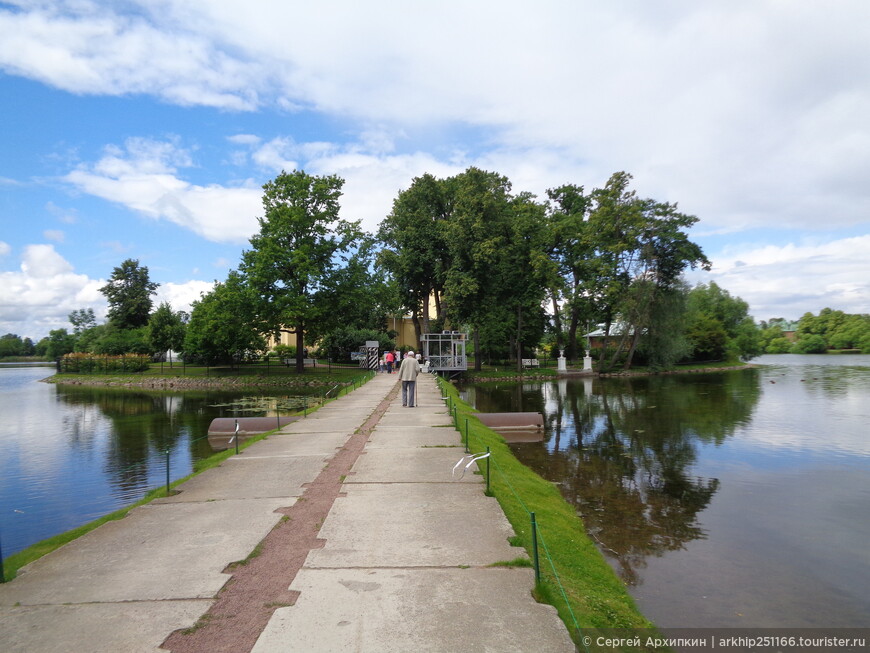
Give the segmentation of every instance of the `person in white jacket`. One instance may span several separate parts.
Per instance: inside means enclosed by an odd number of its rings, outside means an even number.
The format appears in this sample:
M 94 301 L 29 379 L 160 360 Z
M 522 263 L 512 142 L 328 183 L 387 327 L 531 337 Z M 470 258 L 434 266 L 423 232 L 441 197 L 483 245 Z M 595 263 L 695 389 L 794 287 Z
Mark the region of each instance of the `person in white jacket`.
M 399 369 L 399 378 L 402 383 L 402 406 L 414 407 L 415 401 L 416 379 L 421 370 L 420 366 L 414 355 L 414 351 L 409 351 L 403 360 Z

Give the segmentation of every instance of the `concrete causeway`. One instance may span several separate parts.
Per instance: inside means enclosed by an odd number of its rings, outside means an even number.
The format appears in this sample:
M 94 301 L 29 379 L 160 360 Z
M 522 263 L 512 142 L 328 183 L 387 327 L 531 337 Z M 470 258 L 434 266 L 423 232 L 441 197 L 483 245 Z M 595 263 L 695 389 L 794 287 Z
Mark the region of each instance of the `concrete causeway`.
M 312 549 L 287 590 L 297 597 L 293 606 L 277 607 L 253 646 L 254 653 L 323 652 L 493 651 L 575 651 L 566 629 L 553 608 L 532 599 L 533 573 L 529 568 L 490 567 L 526 554 L 507 542 L 513 532 L 494 498 L 484 496 L 482 477 L 469 473 L 455 480 L 450 471 L 464 453 L 459 433 L 454 429 L 433 377 L 420 375 L 416 408 L 402 408 L 399 395 L 392 399 L 353 466 L 318 533 L 324 546 Z M 211 608 L 230 575 L 227 565 L 246 558 L 283 518 L 278 510 L 292 506 L 335 455 L 396 387 L 397 375 L 379 374 L 365 385 L 179 486 L 180 493 L 135 509 L 126 518 L 106 524 L 22 569 L 15 581 L 0 586 L 0 649 L 6 653 L 78 652 L 157 653 L 173 631 L 190 628 Z

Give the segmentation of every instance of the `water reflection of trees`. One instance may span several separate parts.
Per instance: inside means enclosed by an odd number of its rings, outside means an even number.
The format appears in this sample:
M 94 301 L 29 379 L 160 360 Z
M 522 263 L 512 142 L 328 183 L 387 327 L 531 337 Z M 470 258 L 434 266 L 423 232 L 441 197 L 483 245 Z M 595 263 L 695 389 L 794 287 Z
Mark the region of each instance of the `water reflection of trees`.
M 74 408 L 82 424 L 67 425 L 67 430 L 79 445 L 94 448 L 101 446 L 105 454 L 103 465 L 105 475 L 122 496 L 128 496 L 148 486 L 149 475 L 165 469 L 165 452 L 169 449 L 171 457 L 183 452 L 186 458 L 197 459 L 207 456 L 211 451 L 205 438 L 210 420 L 217 415 L 210 405 L 215 402 L 214 398 L 204 393 L 175 395 L 127 390 L 57 385 L 57 400 Z M 104 438 L 97 438 L 93 432 L 95 421 L 104 422 Z M 82 444 L 81 439 L 84 432 L 90 433 L 86 444 Z
M 692 475 L 699 443 L 720 444 L 750 418 L 760 394 L 757 372 L 750 370 L 728 374 L 573 380 L 542 384 L 534 391 L 528 386 L 518 389 L 499 388 L 497 392 L 477 391 L 476 401 L 481 410 L 517 410 L 517 396 L 522 400 L 524 410 L 544 412 L 548 431 L 544 442 L 515 445 L 516 454 L 541 475 L 559 484 L 564 497 L 575 505 L 586 523 L 587 530 L 616 562 L 621 577 L 629 584 L 638 584 L 647 557 L 682 548 L 688 542 L 706 537 L 697 515 L 709 504 L 719 485 L 718 479 Z M 513 403 L 499 406 L 499 393 L 510 396 Z

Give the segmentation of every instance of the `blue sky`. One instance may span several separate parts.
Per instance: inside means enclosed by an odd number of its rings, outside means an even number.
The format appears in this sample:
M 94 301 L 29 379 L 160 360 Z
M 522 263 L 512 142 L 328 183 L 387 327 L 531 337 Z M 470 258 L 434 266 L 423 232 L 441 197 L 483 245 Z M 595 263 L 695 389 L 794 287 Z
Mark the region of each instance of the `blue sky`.
M 870 313 L 870 3 L 860 0 L 823 3 L 802 0 L 622 1 L 602 3 L 590 0 L 398 2 L 227 0 L 22 0 L 0 3 L 0 330 L 38 339 L 67 323 L 70 311 L 91 306 L 102 319 L 107 306 L 98 289 L 125 258 L 137 258 L 160 286 L 158 298 L 182 310 L 236 265 L 258 223 L 261 185 L 286 168 L 345 178 L 342 214 L 372 231 L 389 211 L 395 195 L 421 173 L 448 176 L 473 165 L 507 175 L 515 190 L 536 193 L 568 182 L 598 188 L 617 170 L 629 171 L 638 195 L 679 203 L 681 210 L 701 218 L 691 234 L 714 263 L 711 273 L 692 273 L 691 282 L 714 281 L 747 301 L 755 318 L 795 317 L 827 307 Z

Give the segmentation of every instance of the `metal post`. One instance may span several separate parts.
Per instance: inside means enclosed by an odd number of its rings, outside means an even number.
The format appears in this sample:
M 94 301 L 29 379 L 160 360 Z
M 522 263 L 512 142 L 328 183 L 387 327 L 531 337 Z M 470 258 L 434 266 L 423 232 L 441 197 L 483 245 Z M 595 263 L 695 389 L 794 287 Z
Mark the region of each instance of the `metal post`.
M 307 417 L 307 397 L 304 397 L 303 402 L 304 400 L 304 417 Z
M 541 579 L 539 558 L 537 538 L 537 529 L 535 513 L 531 511 L 530 515 L 531 521 L 531 530 L 533 541 L 533 558 L 535 574 L 535 580 L 536 584 L 540 583 Z
M 0 583 L 5 583 L 6 581 L 5 576 L 5 572 L 3 564 L 2 546 L 2 542 L 0 542 Z
M 490 474 L 490 465 L 491 453 L 490 448 L 488 445 L 486 449 L 488 455 L 486 459 L 486 495 L 491 495 Z
M 170 450 L 168 447 L 165 452 L 166 456 L 166 492 L 168 497 L 170 490 Z
M 469 431 L 468 418 L 466 418 L 465 421 L 465 452 L 466 454 L 470 453 L 469 446 Z
M 235 454 L 238 455 L 239 451 L 239 426 L 238 421 L 239 420 L 235 419 L 235 438 L 234 436 L 235 444 Z

